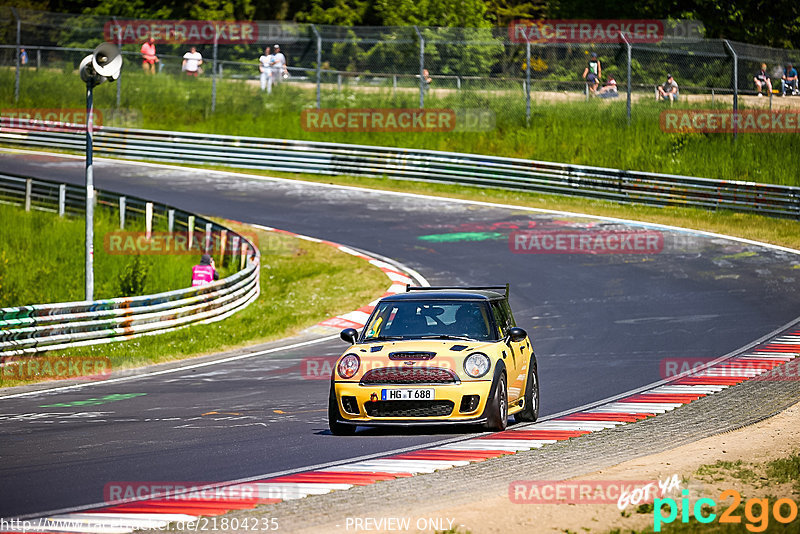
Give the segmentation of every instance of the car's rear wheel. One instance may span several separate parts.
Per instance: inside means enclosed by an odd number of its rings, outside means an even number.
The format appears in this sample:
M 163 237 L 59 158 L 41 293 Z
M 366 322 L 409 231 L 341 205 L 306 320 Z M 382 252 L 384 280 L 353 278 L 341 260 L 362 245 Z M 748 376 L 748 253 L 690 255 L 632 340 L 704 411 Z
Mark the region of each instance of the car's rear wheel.
M 504 374 L 500 374 L 494 391 L 487 410 L 488 413 L 486 425 L 487 430 L 502 431 L 507 428 L 508 420 L 508 403 L 506 379 Z
M 340 414 L 333 384 L 331 384 L 328 407 L 329 429 L 333 435 L 344 436 L 354 435 L 356 431 L 356 425 L 352 425 L 340 422 Z
M 536 363 L 532 355 L 529 367 L 529 374 L 526 386 L 523 409 L 515 415 L 515 420 L 519 422 L 533 422 L 538 419 L 539 409 L 539 388 L 538 373 Z

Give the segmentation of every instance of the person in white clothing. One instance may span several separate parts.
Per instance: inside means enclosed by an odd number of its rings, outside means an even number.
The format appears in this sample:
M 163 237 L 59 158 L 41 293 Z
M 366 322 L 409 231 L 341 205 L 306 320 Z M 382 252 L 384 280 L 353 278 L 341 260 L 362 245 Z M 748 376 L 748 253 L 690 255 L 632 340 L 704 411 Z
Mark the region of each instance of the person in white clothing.
M 271 63 L 272 69 L 272 81 L 275 83 L 279 83 L 283 78 L 285 74 L 288 75 L 287 63 L 284 54 L 280 51 L 280 47 L 277 43 L 273 48 L 274 52 Z M 271 84 L 268 90 L 268 92 L 271 92 Z
M 259 59 L 260 82 L 261 90 L 264 91 L 269 87 L 271 93 L 272 77 L 272 70 L 271 65 L 273 58 L 270 47 L 266 47 L 263 55 Z
M 182 70 L 188 75 L 197 77 L 199 73 L 199 68 L 203 61 L 202 56 L 196 49 L 196 47 L 192 46 L 190 52 L 184 53 L 182 65 Z

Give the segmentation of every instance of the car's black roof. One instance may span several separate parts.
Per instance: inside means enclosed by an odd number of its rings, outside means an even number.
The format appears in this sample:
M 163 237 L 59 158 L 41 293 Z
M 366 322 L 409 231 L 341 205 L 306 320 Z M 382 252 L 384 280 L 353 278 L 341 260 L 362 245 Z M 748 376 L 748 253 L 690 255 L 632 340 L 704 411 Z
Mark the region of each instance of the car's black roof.
M 399 301 L 410 300 L 414 301 L 427 300 L 494 300 L 506 298 L 504 294 L 489 290 L 440 290 L 420 291 L 417 290 L 409 292 L 396 294 L 384 297 L 380 301 Z

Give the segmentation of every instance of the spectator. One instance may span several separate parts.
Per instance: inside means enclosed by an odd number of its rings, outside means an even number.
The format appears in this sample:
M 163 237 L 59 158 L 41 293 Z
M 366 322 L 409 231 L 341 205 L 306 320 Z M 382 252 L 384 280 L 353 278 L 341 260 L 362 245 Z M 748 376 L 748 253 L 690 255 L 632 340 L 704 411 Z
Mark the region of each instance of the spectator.
M 772 88 L 770 76 L 766 72 L 767 65 L 763 62 L 761 65 L 761 70 L 757 72 L 754 78 L 755 85 L 758 92 L 758 97 L 762 96 L 761 89 L 762 91 L 762 86 L 766 86 L 769 95 L 772 93 Z
M 215 268 L 213 260 L 209 254 L 203 254 L 201 258 L 200 264 L 196 265 L 192 268 L 192 287 L 200 286 L 208 284 L 215 280 L 219 280 L 219 276 Z
M 658 86 L 658 94 L 662 99 L 667 100 L 673 101 L 677 99 L 679 93 L 678 86 L 671 74 L 667 74 L 667 80 L 662 86 Z
M 142 46 L 140 51 L 143 61 L 142 66 L 145 73 L 155 74 L 155 63 L 160 62 L 156 54 L 155 39 L 151 36 Z
M 19 56 L 20 61 L 20 65 L 24 66 L 27 65 L 28 61 L 28 55 L 25 49 L 26 48 L 21 48 L 20 51 L 20 58 Z
M 428 91 L 430 87 L 431 81 L 432 83 L 432 78 L 429 73 L 428 69 L 423 69 L 422 73 L 423 85 L 424 91 Z
M 596 95 L 601 77 L 601 64 L 595 52 L 591 52 L 591 57 L 586 68 L 584 70 L 582 76 L 586 81 L 590 91 Z
M 260 82 L 261 90 L 265 91 L 269 85 L 270 93 L 272 84 L 271 80 L 272 72 L 271 64 L 273 56 L 270 47 L 266 47 L 263 55 L 259 59 Z
M 798 90 L 798 74 L 796 70 L 791 63 L 787 63 L 786 67 L 784 70 L 782 78 L 782 96 L 786 96 L 787 87 L 791 88 L 790 95 L 797 94 Z
M 272 80 L 275 84 L 279 83 L 283 78 L 288 77 L 287 61 L 278 44 L 273 45 L 274 54 L 273 52 L 271 64 L 273 76 L 272 75 Z M 271 84 L 268 88 L 268 93 L 271 93 Z
M 609 78 L 604 87 L 599 90 L 597 94 L 601 98 L 617 98 L 618 96 L 617 84 L 613 76 L 609 76 Z
M 189 52 L 185 53 L 183 57 L 182 69 L 187 75 L 197 77 L 200 72 L 200 66 L 203 62 L 202 56 L 196 49 L 196 47 L 192 46 Z

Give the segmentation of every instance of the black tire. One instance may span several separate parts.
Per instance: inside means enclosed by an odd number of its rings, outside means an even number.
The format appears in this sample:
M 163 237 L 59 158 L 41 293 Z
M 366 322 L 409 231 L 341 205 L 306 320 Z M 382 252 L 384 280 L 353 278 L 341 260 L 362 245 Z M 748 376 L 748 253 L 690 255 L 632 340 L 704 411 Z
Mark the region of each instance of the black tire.
M 501 373 L 499 377 L 494 391 L 487 408 L 487 421 L 485 425 L 488 430 L 498 431 L 502 431 L 506 430 L 508 423 L 508 399 L 505 373 Z
M 329 428 L 332 434 L 338 436 L 351 436 L 355 434 L 357 426 L 339 422 L 340 414 L 333 384 L 331 384 L 328 406 L 328 412 Z
M 533 422 L 538 419 L 539 411 L 539 386 L 537 366 L 533 355 L 529 365 L 529 374 L 526 386 L 524 405 L 523 409 L 515 415 L 516 422 Z

